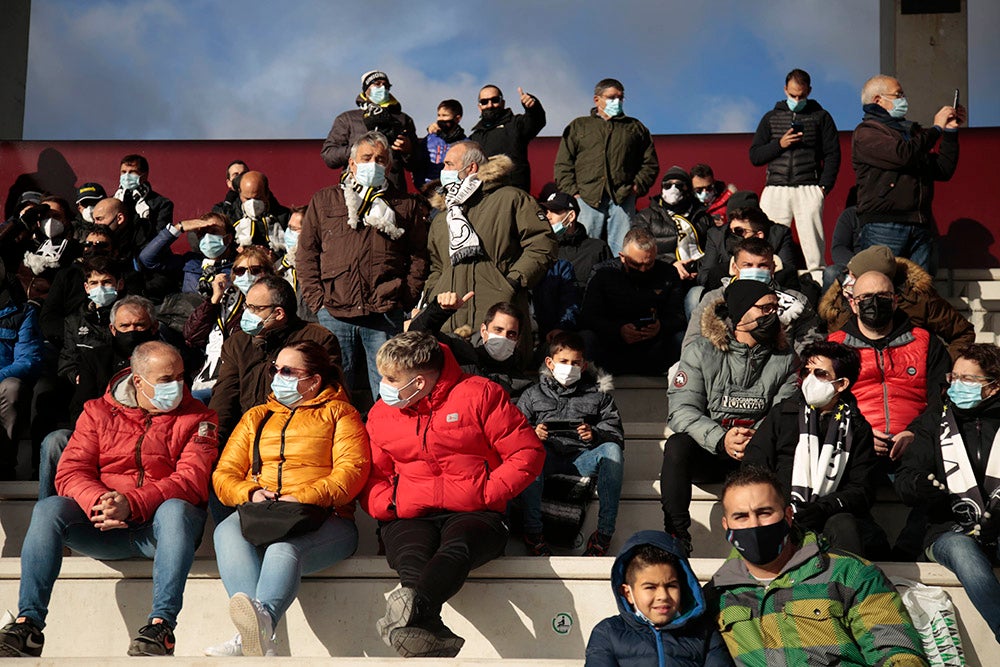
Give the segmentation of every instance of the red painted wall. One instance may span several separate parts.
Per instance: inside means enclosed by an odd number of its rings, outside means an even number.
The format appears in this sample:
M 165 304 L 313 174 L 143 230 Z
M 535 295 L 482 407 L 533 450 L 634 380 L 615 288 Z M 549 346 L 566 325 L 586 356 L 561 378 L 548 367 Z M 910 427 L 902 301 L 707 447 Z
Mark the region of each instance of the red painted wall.
M 336 182 L 337 174 L 326 168 L 319 156 L 320 140 L 200 141 L 0 142 L 0 188 L 14 188 L 26 178 L 36 178 L 46 190 L 70 196 L 76 186 L 88 181 L 99 181 L 110 193 L 117 187 L 119 160 L 125 154 L 135 152 L 145 155 L 150 163 L 150 180 L 156 190 L 174 200 L 177 219 L 194 217 L 205 212 L 225 195 L 225 167 L 232 159 L 241 159 L 268 175 L 273 192 L 286 205 L 306 204 L 314 191 Z M 937 188 L 934 208 L 942 238 L 942 265 L 957 268 L 1000 267 L 1000 220 L 993 213 L 994 202 L 988 194 L 994 186 L 991 166 L 1000 152 L 1000 127 L 962 130 L 960 164 L 953 179 Z M 750 134 L 657 135 L 656 144 L 662 172 L 675 163 L 687 168 L 700 161 L 712 165 L 717 177 L 745 189 L 761 190 L 764 183 L 764 169 L 753 167 L 747 158 Z M 836 187 L 828 197 L 824 218 L 828 237 L 854 180 L 850 160 L 850 132 L 841 132 L 843 159 Z M 530 158 L 533 165 L 533 191 L 537 194 L 550 179 L 559 137 L 541 137 L 531 143 Z

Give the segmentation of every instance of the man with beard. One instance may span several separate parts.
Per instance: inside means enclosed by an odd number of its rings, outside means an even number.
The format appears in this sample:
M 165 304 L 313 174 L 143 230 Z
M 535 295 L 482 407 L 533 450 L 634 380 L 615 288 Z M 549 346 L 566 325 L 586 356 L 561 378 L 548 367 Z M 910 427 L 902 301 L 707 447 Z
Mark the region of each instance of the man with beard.
M 356 99 L 357 109 L 345 111 L 336 117 L 322 148 L 321 155 L 326 165 L 332 169 L 347 167 L 351 147 L 362 135 L 372 131 L 380 132 L 388 139 L 393 158 L 385 176 L 399 192 L 407 192 L 404 168 L 411 171 L 422 158 L 414 152 L 417 141 L 415 126 L 411 117 L 403 112 L 400 102 L 390 94 L 391 86 L 388 75 L 384 71 L 374 70 L 365 73 L 361 79 L 362 92 Z
M 536 137 L 546 123 L 545 112 L 539 100 L 534 96 L 524 92 L 522 88 L 517 89 L 519 97 L 525 113 L 515 115 L 512 109 L 507 108 L 502 91 L 496 85 L 487 85 L 480 90 L 478 96 L 478 108 L 481 114 L 481 120 L 473 127 L 469 138 L 480 144 L 487 157 L 503 154 L 511 158 L 514 166 L 509 176 L 508 184 L 530 192 L 531 178 L 527 152 L 529 142 Z
M 135 347 L 144 342 L 156 339 L 158 326 L 152 301 L 139 296 L 127 296 L 115 302 L 111 308 L 109 317 L 110 343 L 79 348 L 76 364 L 74 390 L 69 406 L 71 427 L 82 412 L 85 401 L 100 397 L 104 393 L 111 378 L 128 365 L 130 357 Z M 58 462 L 72 434 L 73 428 L 52 430 L 42 441 L 39 474 L 39 500 L 55 494 L 55 476 Z
M 683 348 L 678 369 L 668 389 L 669 412 L 668 423 L 673 433 L 666 441 L 660 483 L 665 531 L 678 537 L 691 552 L 691 483 L 721 481 L 725 474 L 738 468 L 748 444 L 760 423 L 774 404 L 796 394 L 795 355 L 784 335 L 778 316 L 779 299 L 769 284 L 744 279 L 731 282 L 723 298 L 708 306 L 702 319 L 702 334 Z
M 418 154 L 427 157 L 419 166 L 415 165 L 413 172 L 414 183 L 418 189 L 432 181 L 439 179 L 446 153 L 451 146 L 466 139 L 466 134 L 460 124 L 463 114 L 463 107 L 459 101 L 452 99 L 442 100 L 437 109 L 437 120 L 427 127 L 428 135 L 419 141 Z

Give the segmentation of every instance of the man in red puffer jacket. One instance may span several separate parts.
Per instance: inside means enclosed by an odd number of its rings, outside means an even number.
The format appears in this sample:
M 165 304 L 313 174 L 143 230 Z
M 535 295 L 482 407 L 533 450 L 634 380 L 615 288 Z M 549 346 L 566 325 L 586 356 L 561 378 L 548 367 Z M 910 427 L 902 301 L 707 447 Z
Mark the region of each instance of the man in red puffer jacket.
M 390 339 L 378 352 L 377 365 L 382 377 L 379 402 L 370 410 L 367 427 L 371 441 L 373 469 L 360 499 L 363 509 L 379 521 L 389 565 L 398 572 L 403 586 L 388 596 L 386 615 L 376 623 L 383 641 L 405 657 L 455 657 L 465 641 L 441 623 L 441 605 L 459 591 L 470 571 L 503 554 L 509 532 L 503 516 L 507 504 L 541 474 L 545 448 L 501 387 L 486 378 L 463 374 L 450 350 L 425 332 L 408 332 Z
M 128 655 L 173 655 L 175 640 L 173 632 L 181 606 L 185 583 L 204 529 L 210 472 L 218 451 L 216 414 L 191 396 L 183 384 L 184 368 L 179 352 L 168 344 L 156 341 L 137 346 L 131 358 L 131 367 L 114 376 L 104 396 L 87 402 L 59 463 L 55 481 L 57 495 L 36 503 L 21 553 L 21 577 L 18 618 L 0 630 L 0 656 L 39 656 L 44 642 L 43 630 L 52 588 L 61 567 L 64 545 L 94 558 L 112 560 L 140 557 L 153 558 L 153 603 L 149 618 L 128 647 Z

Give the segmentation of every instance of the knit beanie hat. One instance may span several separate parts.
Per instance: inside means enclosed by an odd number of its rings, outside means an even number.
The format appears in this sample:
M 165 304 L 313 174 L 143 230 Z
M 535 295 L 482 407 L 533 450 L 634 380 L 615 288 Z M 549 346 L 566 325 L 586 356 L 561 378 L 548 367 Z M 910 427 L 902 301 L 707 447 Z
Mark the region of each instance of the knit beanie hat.
M 361 80 L 363 93 L 367 91 L 370 85 L 375 81 L 379 79 L 385 79 L 387 86 L 391 86 L 388 76 L 383 71 L 373 70 L 368 72 L 363 75 Z
M 897 266 L 895 257 L 888 247 L 880 245 L 874 245 L 856 254 L 848 263 L 848 269 L 856 278 L 870 271 L 875 271 L 886 275 L 890 280 L 894 279 Z
M 664 175 L 661 181 L 661 188 L 665 189 L 667 181 L 678 180 L 683 182 L 686 184 L 689 191 L 691 190 L 691 179 L 689 174 L 682 167 L 675 165 L 670 168 Z
M 731 217 L 733 211 L 739 208 L 760 208 L 759 196 L 754 191 L 737 191 L 731 195 L 727 203 L 727 218 Z
M 764 296 L 775 293 L 771 286 L 756 280 L 744 279 L 742 280 L 735 280 L 730 283 L 725 292 L 725 298 L 731 322 L 735 324 L 739 322 L 747 312 Z

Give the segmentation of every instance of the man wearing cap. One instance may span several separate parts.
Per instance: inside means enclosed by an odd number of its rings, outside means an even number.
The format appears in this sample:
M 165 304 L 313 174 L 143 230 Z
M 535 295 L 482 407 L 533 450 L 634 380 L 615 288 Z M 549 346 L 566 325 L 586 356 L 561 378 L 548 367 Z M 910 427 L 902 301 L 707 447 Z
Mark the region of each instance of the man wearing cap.
M 411 117 L 402 111 L 401 103 L 390 93 L 391 85 L 388 75 L 384 71 L 372 70 L 364 74 L 361 79 L 361 92 L 354 101 L 358 108 L 346 111 L 336 117 L 321 150 L 321 156 L 328 167 L 332 169 L 347 167 L 351 148 L 360 137 L 368 132 L 378 131 L 389 140 L 392 158 L 386 176 L 398 192 L 405 193 L 407 189 L 404 168 L 412 171 L 415 165 L 412 161 L 420 157 L 413 154 L 418 142 L 414 123 Z
M 648 129 L 637 119 L 623 115 L 624 84 L 614 79 L 603 79 L 595 86 L 593 100 L 594 106 L 588 115 L 574 119 L 564 130 L 554 166 L 554 179 L 560 191 L 570 193 L 578 199 L 581 209 L 580 222 L 591 237 L 602 238 L 605 234 L 611 250 L 616 253 L 622 250 L 624 237 L 635 214 L 637 197 L 645 195 L 654 182 L 659 169 L 655 147 Z
M 786 75 L 784 91 L 787 98 L 777 102 L 774 108 L 763 116 L 754 136 L 749 152 L 751 162 L 756 166 L 767 166 L 767 183 L 761 195 L 761 207 L 772 221 L 789 227 L 794 219 L 807 268 L 818 281 L 823 266 L 825 248 L 822 215 L 824 198 L 833 188 L 841 161 L 839 138 L 832 116 L 811 98 L 811 77 L 804 70 L 794 69 Z
M 531 178 L 527 152 L 529 142 L 535 137 L 546 124 L 546 115 L 541 103 L 536 97 L 523 91 L 521 87 L 517 89 L 519 100 L 524 110 L 523 114 L 514 114 L 512 109 L 507 108 L 502 91 L 496 85 L 487 85 L 480 90 L 478 96 L 478 108 L 481 114 L 481 120 L 472 128 L 469 138 L 480 144 L 487 157 L 503 154 L 511 158 L 514 166 L 509 176 L 508 184 L 530 192 Z
M 774 404 L 793 395 L 796 391 L 795 358 L 778 319 L 778 297 L 769 285 L 755 280 L 735 280 L 727 287 L 724 298 L 709 305 L 702 319 L 702 335 L 683 347 L 678 370 L 668 390 L 669 413 L 667 422 L 674 433 L 666 440 L 660 483 L 665 530 L 691 546 L 690 518 L 691 482 L 721 481 L 726 473 L 738 467 L 747 445 L 760 423 Z
M 876 245 L 858 253 L 847 264 L 848 271 L 845 277 L 834 282 L 820 301 L 818 311 L 830 333 L 841 330 L 852 317 L 849 301 L 857 277 L 869 271 L 876 271 L 885 275 L 892 281 L 898 301 L 897 307 L 906 314 L 914 325 L 926 329 L 941 339 L 947 346 L 952 360 L 957 359 L 962 349 L 975 342 L 975 327 L 934 289 L 932 277 L 913 261 L 893 255 L 892 251 L 886 246 Z
M 94 206 L 101 200 L 107 197 L 106 191 L 99 183 L 93 182 L 82 184 L 77 190 L 76 203 L 78 212 L 76 227 L 79 231 L 82 225 L 79 223 L 94 223 L 93 212 Z
M 558 259 L 568 261 L 574 269 L 576 285 L 581 295 L 591 274 L 593 267 L 602 262 L 612 258 L 610 249 L 604 240 L 589 237 L 586 230 L 579 222 L 580 209 L 577 198 L 565 192 L 554 192 L 539 204 L 544 210 L 548 221 L 559 243 Z

